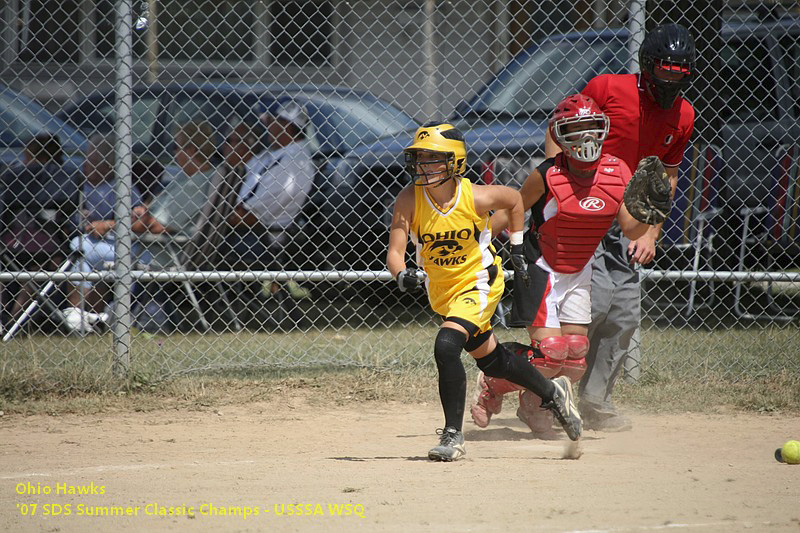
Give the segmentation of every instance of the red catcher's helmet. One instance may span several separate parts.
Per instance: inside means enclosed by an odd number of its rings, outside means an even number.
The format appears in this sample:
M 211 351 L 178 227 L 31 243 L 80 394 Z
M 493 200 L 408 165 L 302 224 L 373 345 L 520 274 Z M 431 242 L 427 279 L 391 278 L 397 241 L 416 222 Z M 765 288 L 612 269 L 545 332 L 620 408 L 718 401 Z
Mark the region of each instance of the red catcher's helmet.
M 555 108 L 549 122 L 550 135 L 561 148 L 565 155 L 571 159 L 570 167 L 579 170 L 589 170 L 598 167 L 603 143 L 608 134 L 610 126 L 610 121 L 593 99 L 585 95 L 578 93 L 566 97 Z

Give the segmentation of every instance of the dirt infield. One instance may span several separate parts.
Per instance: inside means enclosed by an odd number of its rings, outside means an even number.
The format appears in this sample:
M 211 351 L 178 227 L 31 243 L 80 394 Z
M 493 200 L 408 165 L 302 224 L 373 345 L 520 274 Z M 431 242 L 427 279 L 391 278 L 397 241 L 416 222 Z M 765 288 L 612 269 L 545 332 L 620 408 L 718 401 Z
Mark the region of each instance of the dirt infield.
M 320 410 L 298 397 L 286 403 L 252 403 L 205 411 L 176 410 L 91 416 L 0 417 L 0 530 L 7 531 L 438 531 L 645 531 L 668 529 L 692 531 L 800 531 L 800 466 L 778 464 L 773 457 L 774 448 L 789 438 L 800 438 L 800 424 L 795 417 L 740 414 L 723 415 L 633 415 L 634 431 L 619 434 L 587 432 L 582 444 L 584 455 L 580 460 L 560 459 L 567 441 L 534 441 L 509 408 L 485 431 L 466 423 L 467 459 L 453 464 L 430 463 L 425 455 L 436 440 L 434 430 L 441 417 L 438 405 L 369 403 Z

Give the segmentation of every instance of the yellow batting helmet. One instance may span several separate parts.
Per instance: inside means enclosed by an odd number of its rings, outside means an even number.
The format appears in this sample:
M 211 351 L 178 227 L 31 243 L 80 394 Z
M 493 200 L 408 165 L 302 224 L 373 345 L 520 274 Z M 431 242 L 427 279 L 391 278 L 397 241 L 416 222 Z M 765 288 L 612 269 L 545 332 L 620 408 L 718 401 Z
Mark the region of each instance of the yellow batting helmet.
M 459 130 L 449 123 L 427 123 L 416 131 L 411 145 L 404 149 L 406 168 L 409 173 L 414 179 L 415 185 L 437 185 L 458 175 L 463 175 L 466 171 L 466 146 L 463 135 Z M 447 174 L 445 178 L 431 183 L 427 182 L 427 175 L 419 166 L 417 157 L 420 152 L 441 154 L 445 157 L 438 161 L 427 161 L 428 164 L 439 163 L 447 163 Z

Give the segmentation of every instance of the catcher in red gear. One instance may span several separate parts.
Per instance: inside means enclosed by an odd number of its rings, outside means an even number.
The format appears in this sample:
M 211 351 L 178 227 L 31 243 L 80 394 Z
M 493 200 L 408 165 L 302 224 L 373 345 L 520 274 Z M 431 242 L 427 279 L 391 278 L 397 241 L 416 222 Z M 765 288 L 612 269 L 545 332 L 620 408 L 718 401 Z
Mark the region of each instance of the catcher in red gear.
M 544 161 L 527 179 L 520 190 L 524 207 L 531 210 L 530 226 L 524 237 L 524 248 L 528 264 L 529 286 L 514 279 L 511 326 L 527 327 L 532 344 L 508 343 L 507 347 L 514 353 L 523 354 L 547 377 L 566 375 L 574 382 L 580 379 L 586 369 L 585 356 L 589 346 L 587 334 L 591 316 L 591 262 L 597 246 L 616 218 L 627 236 L 634 240 L 645 233 L 649 226 L 631 216 L 622 200 L 632 172 L 625 162 L 610 155 L 601 155 L 603 142 L 609 132 L 609 119 L 590 97 L 580 94 L 567 96 L 556 108 L 549 122 L 550 133 L 563 152 Z M 479 374 L 477 395 L 471 408 L 472 419 L 480 427 L 487 427 L 492 415 L 500 412 L 503 394 L 521 389 L 508 381 Z M 529 391 L 521 391 L 518 415 L 539 438 L 554 438 L 552 416 L 541 408 L 541 399 Z M 498 233 L 508 225 L 507 216 L 501 211 L 492 216 L 493 232 Z

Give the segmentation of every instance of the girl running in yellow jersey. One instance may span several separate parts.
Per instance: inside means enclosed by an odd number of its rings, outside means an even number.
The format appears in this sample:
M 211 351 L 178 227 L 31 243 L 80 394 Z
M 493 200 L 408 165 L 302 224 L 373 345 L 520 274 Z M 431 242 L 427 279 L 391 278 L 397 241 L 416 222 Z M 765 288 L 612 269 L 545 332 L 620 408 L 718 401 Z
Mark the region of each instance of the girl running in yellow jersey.
M 511 258 L 516 276 L 527 279 L 527 265 L 522 248 L 524 219 L 524 210 L 520 193 L 510 187 L 474 185 L 462 175 L 466 169 L 466 145 L 462 134 L 452 125 L 444 123 L 428 123 L 417 130 L 412 144 L 404 150 L 406 167 L 415 182 L 400 192 L 396 200 L 387 255 L 387 266 L 402 291 L 417 290 L 424 284 L 433 310 L 444 318 L 434 345 L 434 354 L 439 376 L 439 392 L 445 418 L 439 445 L 429 451 L 429 459 L 441 461 L 454 461 L 465 455 L 462 429 L 466 398 L 466 374 L 460 358 L 463 349 L 475 358 L 478 367 L 488 376 L 506 379 L 530 390 L 542 398 L 542 406 L 551 409 L 572 441 L 581 436 L 582 422 L 574 403 L 571 383 L 565 375 L 548 381 L 523 355 L 514 355 L 499 343 L 493 333 L 490 320 L 504 291 L 504 277 L 500 259 L 491 243 L 490 213 L 496 210 L 507 210 L 511 235 Z M 405 255 L 409 234 L 416 248 L 416 264 L 425 271 L 421 277 L 414 268 L 406 268 Z

